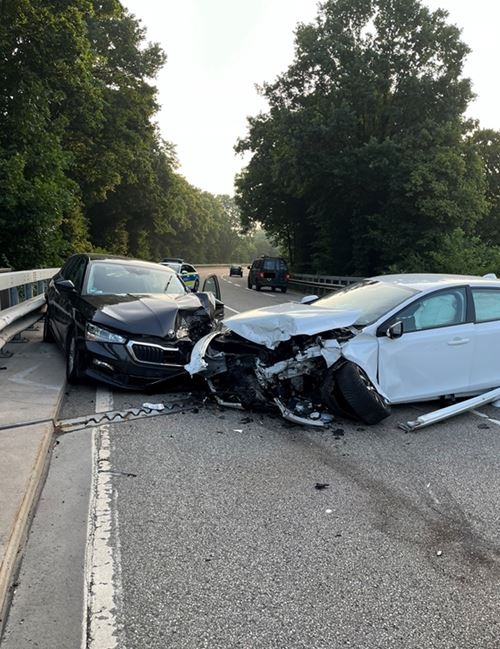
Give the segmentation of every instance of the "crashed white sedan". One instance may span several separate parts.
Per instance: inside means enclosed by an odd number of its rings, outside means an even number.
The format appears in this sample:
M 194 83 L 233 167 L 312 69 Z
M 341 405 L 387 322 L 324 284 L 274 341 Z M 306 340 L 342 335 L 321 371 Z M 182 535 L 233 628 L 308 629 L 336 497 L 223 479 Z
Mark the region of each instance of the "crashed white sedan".
M 431 274 L 402 274 L 373 277 L 319 299 L 305 298 L 302 303 L 289 303 L 243 312 L 224 321 L 226 331 L 209 333 L 195 345 L 187 370 L 192 374 L 203 374 L 220 403 L 248 408 L 273 404 L 279 407 L 284 417 L 294 422 L 321 425 L 329 420 L 329 413 L 359 419 L 368 424 L 377 423 L 390 413 L 390 404 L 475 395 L 500 385 L 500 280 L 471 276 Z

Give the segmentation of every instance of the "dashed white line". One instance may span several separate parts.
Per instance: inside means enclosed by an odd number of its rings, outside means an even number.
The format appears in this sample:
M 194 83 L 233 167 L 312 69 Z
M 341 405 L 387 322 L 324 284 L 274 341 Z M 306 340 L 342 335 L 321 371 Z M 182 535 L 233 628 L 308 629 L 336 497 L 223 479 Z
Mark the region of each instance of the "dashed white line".
M 487 419 L 488 421 L 497 425 L 500 425 L 500 421 L 496 419 L 491 418 L 487 415 L 476 410 L 472 410 L 471 412 L 479 417 Z

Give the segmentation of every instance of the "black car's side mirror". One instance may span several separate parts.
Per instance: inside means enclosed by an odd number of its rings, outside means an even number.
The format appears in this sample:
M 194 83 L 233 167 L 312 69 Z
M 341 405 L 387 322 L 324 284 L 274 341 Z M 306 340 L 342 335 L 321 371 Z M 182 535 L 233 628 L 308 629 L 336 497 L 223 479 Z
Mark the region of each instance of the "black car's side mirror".
M 386 330 L 386 334 L 388 338 L 395 339 L 400 338 L 403 334 L 403 323 L 400 321 L 398 321 L 393 324 Z
M 72 281 L 68 279 L 60 278 L 56 280 L 55 280 L 54 284 L 60 291 L 67 292 L 71 292 L 75 290 L 75 287 Z

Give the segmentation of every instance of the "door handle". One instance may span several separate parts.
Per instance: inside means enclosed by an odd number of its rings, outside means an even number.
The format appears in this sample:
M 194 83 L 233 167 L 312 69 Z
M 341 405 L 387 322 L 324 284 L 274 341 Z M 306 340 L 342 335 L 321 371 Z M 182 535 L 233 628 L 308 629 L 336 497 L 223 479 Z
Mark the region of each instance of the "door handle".
M 471 341 L 470 340 L 469 338 L 455 338 L 446 343 L 450 346 L 456 346 L 465 344 Z

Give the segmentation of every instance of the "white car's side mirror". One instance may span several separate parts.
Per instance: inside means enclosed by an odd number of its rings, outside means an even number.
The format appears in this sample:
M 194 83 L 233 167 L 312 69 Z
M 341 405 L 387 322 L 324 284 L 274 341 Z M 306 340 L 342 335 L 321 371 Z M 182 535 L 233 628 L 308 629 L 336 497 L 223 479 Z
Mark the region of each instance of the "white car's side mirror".
M 309 304 L 319 299 L 318 296 L 314 295 L 308 295 L 301 299 L 300 302 L 302 304 Z
M 391 338 L 392 339 L 400 338 L 403 334 L 403 324 L 401 321 L 397 321 L 397 322 L 393 324 L 387 329 L 386 333 L 387 337 Z

